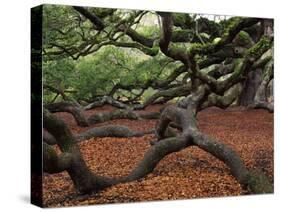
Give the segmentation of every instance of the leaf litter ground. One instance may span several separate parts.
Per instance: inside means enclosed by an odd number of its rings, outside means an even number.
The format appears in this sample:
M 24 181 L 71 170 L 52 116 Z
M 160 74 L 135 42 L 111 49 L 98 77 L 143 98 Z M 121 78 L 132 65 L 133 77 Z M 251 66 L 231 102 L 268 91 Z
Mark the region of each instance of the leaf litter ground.
M 228 167 L 211 155 L 196 147 L 190 147 L 179 152 L 168 155 L 160 162 L 152 173 L 139 181 L 116 185 L 94 194 L 80 196 L 76 194 L 71 180 L 68 174 L 64 172 L 57 174 L 43 174 L 43 198 L 44 206 L 50 207 L 111 203 L 119 203 L 141 201 L 164 200 L 199 198 L 243 195 L 248 194 L 230 174 Z M 273 115 L 263 110 L 246 110 L 240 106 L 225 110 L 210 108 L 199 113 L 198 118 L 199 128 L 205 133 L 232 147 L 241 157 L 247 168 L 258 168 L 265 172 L 273 183 Z M 80 143 L 80 149 L 87 164 L 94 173 L 105 176 L 116 177 L 126 175 L 136 166 L 150 146 L 149 142 L 155 139 L 154 135 L 144 135 L 146 136 L 135 138 L 93 138 Z M 144 131 L 154 128 L 157 120 L 115 120 L 99 124 L 91 127 L 100 126 L 110 124 L 120 124 L 128 126 L 132 129 Z M 74 134 L 87 130 L 92 127 L 83 128 L 77 126 L 72 116 L 66 113 L 55 113 L 68 124 Z M 95 113 L 115 110 L 110 105 L 84 112 L 88 116 Z M 154 105 L 139 113 L 151 111 L 159 111 L 161 105 Z

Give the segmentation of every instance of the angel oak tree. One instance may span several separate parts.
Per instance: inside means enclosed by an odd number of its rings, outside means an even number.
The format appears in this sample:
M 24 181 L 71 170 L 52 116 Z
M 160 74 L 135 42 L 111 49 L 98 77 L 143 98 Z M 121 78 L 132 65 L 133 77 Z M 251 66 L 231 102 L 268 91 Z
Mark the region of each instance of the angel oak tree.
M 122 54 L 115 57 L 112 53 L 105 59 L 96 64 L 92 71 L 98 77 L 99 64 L 106 63 L 127 73 L 134 73 L 133 81 L 127 74 L 128 83 L 115 75 L 103 73 L 105 77 L 97 83 L 87 81 L 93 90 L 84 92 L 84 96 L 78 95 L 79 90 L 70 93 L 64 92 L 60 89 L 49 89 L 60 80 L 55 80 L 54 73 L 49 73 L 52 85 L 43 87 L 50 90 L 66 99 L 66 94 L 76 98 L 76 102 L 46 103 L 44 107 L 43 123 L 44 127 L 44 172 L 53 173 L 67 171 L 71 178 L 76 189 L 81 193 L 91 193 L 119 183 L 124 183 L 140 179 L 151 173 L 158 163 L 167 155 L 192 146 L 196 146 L 212 155 L 226 164 L 229 168 L 231 173 L 239 183 L 253 193 L 273 193 L 273 187 L 265 174 L 258 170 L 250 170 L 245 166 L 237 153 L 228 146 L 202 133 L 197 126 L 196 116 L 199 111 L 212 106 L 226 108 L 234 104 L 239 105 L 245 105 L 251 108 L 261 108 L 273 112 L 272 92 L 273 76 L 273 27 L 268 19 L 234 17 L 218 22 L 198 16 L 177 13 L 138 11 L 124 11 L 116 9 L 86 8 L 80 7 L 66 7 L 51 12 L 47 7 L 45 17 L 45 25 L 49 30 L 46 35 L 43 54 L 47 64 L 69 58 L 78 61 L 80 57 L 99 53 L 103 47 L 112 46 L 130 51 L 131 56 L 142 54 L 149 58 L 145 63 L 135 64 L 136 71 L 126 63 L 130 58 L 124 59 Z M 82 157 L 77 142 L 97 136 L 114 136 L 121 137 L 141 136 L 147 133 L 155 133 L 156 140 L 151 142 L 151 146 L 133 170 L 126 176 L 118 178 L 110 178 L 98 175 L 90 171 Z M 73 115 L 79 126 L 87 126 L 110 120 L 123 118 L 136 119 L 154 118 L 158 119 L 155 130 L 150 132 L 135 132 L 124 126 L 113 126 L 95 127 L 81 134 L 73 135 L 67 125 L 52 113 L 59 111 L 69 112 Z M 159 101 L 163 103 L 178 97 L 183 97 L 174 105 L 170 105 L 163 108 L 160 113 L 140 115 L 133 110 L 143 109 L 149 105 Z M 115 111 L 97 114 L 85 119 L 83 111 L 104 105 L 110 104 L 120 109 Z M 144 33 L 140 33 L 145 27 L 142 21 L 146 17 L 153 17 L 157 24 L 151 25 L 154 30 Z M 143 101 L 139 101 L 145 91 L 152 88 L 155 92 Z M 62 153 L 58 154 L 52 146 L 56 142 Z M 149 69 L 152 65 L 157 71 L 153 74 Z M 150 72 L 150 77 L 140 78 L 144 74 Z M 130 93 L 126 100 L 122 100 L 123 95 Z M 260 76 L 254 81 L 248 76 Z M 248 96 L 243 94 L 248 90 L 252 90 Z M 61 85 L 65 90 L 70 89 L 65 85 Z M 60 21 L 54 22 L 58 16 Z M 111 81 L 110 77 L 118 77 Z M 168 66 L 169 72 L 164 72 Z M 104 69 L 112 67 L 107 65 Z M 143 71 L 140 67 L 147 68 Z

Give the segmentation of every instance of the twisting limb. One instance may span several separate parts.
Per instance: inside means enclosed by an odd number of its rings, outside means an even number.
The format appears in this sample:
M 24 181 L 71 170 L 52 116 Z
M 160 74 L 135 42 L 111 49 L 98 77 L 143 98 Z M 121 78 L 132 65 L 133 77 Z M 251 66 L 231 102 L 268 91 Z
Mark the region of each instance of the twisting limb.
M 155 112 L 151 112 L 143 114 L 138 114 L 135 112 L 131 110 L 127 110 L 119 109 L 121 110 L 117 110 L 110 112 L 106 112 L 98 113 L 93 115 L 88 118 L 88 123 L 91 125 L 117 119 L 128 119 L 132 120 L 149 119 L 155 119 L 159 118 L 160 114 L 161 113 Z
M 87 122 L 86 118 L 83 113 L 83 110 L 82 110 L 74 105 L 73 103 L 67 102 L 56 102 L 58 103 L 53 103 L 44 105 L 44 107 L 50 111 L 51 112 L 67 112 L 72 114 L 78 126 L 80 126 L 84 127 L 89 126 L 88 122 Z
M 270 193 L 274 191 L 271 184 L 267 178 L 263 173 L 259 171 L 249 170 L 245 167 L 242 161 L 235 151 L 228 146 L 222 143 L 210 138 L 199 131 L 196 125 L 196 121 L 195 117 L 199 102 L 194 102 L 195 100 L 200 101 L 200 97 L 204 90 L 200 89 L 195 94 L 195 98 L 191 97 L 187 99 L 191 100 L 186 104 L 187 110 L 181 109 L 174 106 L 170 106 L 165 109 L 162 113 L 156 131 L 160 143 L 163 137 L 166 130 L 170 123 L 175 123 L 182 127 L 182 135 L 191 139 L 193 144 L 211 154 L 226 164 L 230 169 L 231 174 L 237 179 L 237 181 L 251 192 L 254 193 Z

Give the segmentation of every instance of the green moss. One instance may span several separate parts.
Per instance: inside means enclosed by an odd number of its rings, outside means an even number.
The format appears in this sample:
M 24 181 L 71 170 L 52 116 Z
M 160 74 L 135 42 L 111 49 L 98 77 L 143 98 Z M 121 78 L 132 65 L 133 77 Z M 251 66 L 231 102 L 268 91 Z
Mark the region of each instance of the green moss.
M 259 58 L 262 54 L 272 46 L 272 41 L 267 37 L 263 36 L 259 41 L 258 43 L 257 43 L 251 48 L 246 52 L 246 56 L 250 58 L 251 57 L 253 57 L 255 59 Z
M 198 43 L 194 43 L 190 49 L 189 52 L 191 54 L 195 54 L 200 52 L 200 54 L 207 54 L 212 51 L 215 47 L 216 45 L 213 43 L 208 43 L 204 44 Z
M 183 28 L 190 28 L 194 26 L 194 22 L 191 16 L 187 14 L 181 13 L 173 13 L 172 17 L 173 19 L 174 24 L 175 26 L 179 26 Z
M 159 46 L 154 46 L 151 48 L 143 47 L 143 50 L 142 51 L 146 53 L 148 55 L 152 56 L 156 56 L 158 54 L 159 50 Z
M 231 18 L 226 20 L 221 23 L 222 28 L 223 26 L 224 31 L 226 31 L 233 27 L 238 23 L 236 22 L 240 22 L 241 18 L 239 17 L 233 17 Z
M 253 42 L 251 38 L 248 33 L 244 31 L 240 31 L 235 38 L 234 41 L 235 44 L 241 46 L 248 46 L 248 47 L 253 45 Z
M 194 36 L 194 34 L 193 30 L 190 30 L 186 29 L 184 30 L 175 30 L 172 35 L 172 40 L 177 42 L 181 42 L 186 41 L 186 40 L 191 41 Z
M 207 54 L 215 50 L 216 47 L 225 42 L 228 41 L 229 37 L 234 31 L 237 27 L 238 24 L 240 23 L 241 19 L 240 17 L 234 17 L 236 18 L 232 18 L 229 22 L 226 28 L 223 33 L 222 37 L 219 39 L 217 39 L 211 43 L 207 43 L 203 45 L 201 44 L 195 43 L 197 44 L 193 44 L 192 48 L 190 49 L 190 53 L 193 54 L 199 53 L 203 54 Z
M 222 35 L 222 39 L 224 39 L 230 36 L 228 35 L 236 28 L 239 23 L 240 23 L 241 19 L 240 17 L 234 17 L 230 19 L 229 20 L 229 21 Z
M 201 18 L 198 19 L 198 23 L 199 27 L 201 25 L 206 25 L 206 27 L 205 32 L 206 32 L 212 36 L 210 37 L 215 37 L 220 35 L 221 29 L 221 28 L 220 24 L 217 23 L 213 21 L 206 18 L 201 17 Z
M 173 20 L 175 24 L 180 23 L 184 23 L 185 21 L 185 16 L 184 18 L 185 14 L 181 13 L 173 13 L 173 17 L 172 15 L 173 19 Z
M 115 9 L 103 8 L 96 8 L 92 9 L 93 11 L 98 17 L 103 18 L 107 16 L 112 15 L 114 13 Z
M 250 37 L 248 33 L 244 31 L 240 31 L 238 34 L 238 37 L 242 39 L 243 40 L 249 40 Z

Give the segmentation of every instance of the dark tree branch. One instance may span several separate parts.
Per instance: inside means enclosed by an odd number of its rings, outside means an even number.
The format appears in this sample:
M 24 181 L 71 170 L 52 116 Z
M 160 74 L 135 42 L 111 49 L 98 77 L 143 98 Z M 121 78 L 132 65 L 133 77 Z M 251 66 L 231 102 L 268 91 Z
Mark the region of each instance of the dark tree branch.
M 90 20 L 95 28 L 95 29 L 99 30 L 103 30 L 105 27 L 105 26 L 102 20 L 97 16 L 93 13 L 91 13 L 86 9 L 82 7 L 77 6 L 73 6 L 73 8 L 85 17 Z

